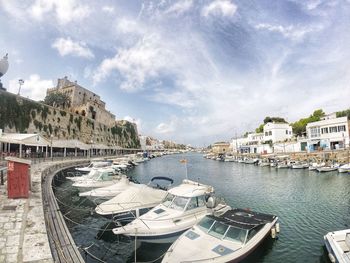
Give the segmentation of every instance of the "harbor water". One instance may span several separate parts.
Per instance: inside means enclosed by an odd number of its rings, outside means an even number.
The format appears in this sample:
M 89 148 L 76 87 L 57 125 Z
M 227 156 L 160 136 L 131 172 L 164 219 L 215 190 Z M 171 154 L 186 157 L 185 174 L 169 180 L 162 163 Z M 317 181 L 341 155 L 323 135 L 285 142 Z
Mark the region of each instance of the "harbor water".
M 187 174 L 189 179 L 214 186 L 217 196 L 223 197 L 227 203 L 233 207 L 247 208 L 256 211 L 278 215 L 280 221 L 281 231 L 277 240 L 267 239 L 243 262 L 328 262 L 327 254 L 324 247 L 323 236 L 328 232 L 341 229 L 350 228 L 350 176 L 346 174 L 340 174 L 336 172 L 320 173 L 313 171 L 293 169 L 279 169 L 232 162 L 222 162 L 205 159 L 201 154 L 190 153 L 159 157 L 132 168 L 128 173 L 142 183 L 147 183 L 153 176 L 166 176 L 174 179 L 174 185 L 180 184 Z M 114 235 L 110 230 L 116 226 L 107 219 L 93 213 L 95 204 L 89 200 L 78 196 L 78 190 L 71 186 L 71 182 L 67 181 L 61 177 L 55 181 L 54 188 L 58 203 L 65 217 L 72 236 L 87 262 L 135 262 L 135 256 L 137 262 L 160 262 L 162 256 L 171 244 L 151 244 L 135 242 L 126 237 Z M 179 163 L 183 158 L 187 159 L 187 164 Z

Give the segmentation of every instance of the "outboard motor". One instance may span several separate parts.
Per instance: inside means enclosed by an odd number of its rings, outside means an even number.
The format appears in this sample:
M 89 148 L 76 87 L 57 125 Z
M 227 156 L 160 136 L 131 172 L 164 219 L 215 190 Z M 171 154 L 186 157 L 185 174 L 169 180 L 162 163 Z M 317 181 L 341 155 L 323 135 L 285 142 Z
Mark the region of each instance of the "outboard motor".
M 210 196 L 207 201 L 206 204 L 207 208 L 211 208 L 211 209 L 215 207 L 215 198 L 212 196 Z

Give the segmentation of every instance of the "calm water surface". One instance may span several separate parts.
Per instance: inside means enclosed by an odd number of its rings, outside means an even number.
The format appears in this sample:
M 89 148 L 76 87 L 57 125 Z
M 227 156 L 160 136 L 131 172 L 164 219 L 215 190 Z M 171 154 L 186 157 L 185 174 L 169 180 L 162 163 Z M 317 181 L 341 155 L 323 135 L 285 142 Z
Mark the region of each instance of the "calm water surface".
M 245 164 L 214 161 L 205 159 L 199 154 L 191 154 L 165 156 L 151 160 L 132 169 L 129 174 L 138 179 L 142 183 L 147 183 L 153 176 L 167 176 L 174 179 L 174 185 L 179 184 L 185 177 L 186 172 L 185 165 L 180 163 L 180 159 L 186 158 L 188 162 L 187 166 L 189 179 L 196 180 L 214 186 L 217 195 L 224 198 L 232 207 L 249 208 L 256 211 L 274 214 L 280 218 L 281 232 L 278 240 L 267 239 L 256 251 L 243 262 L 328 262 L 327 255 L 323 246 L 323 235 L 330 231 L 342 229 L 350 227 L 350 176 L 338 174 L 337 172 L 319 174 L 313 171 L 303 170 L 283 169 L 279 170 Z M 161 256 L 170 245 L 149 244 L 145 243 L 137 244 L 125 237 L 116 236 L 109 230 L 115 226 L 107 220 L 91 212 L 95 206 L 92 202 L 84 198 L 80 198 L 76 189 L 71 186 L 71 182 L 57 180 L 55 188 L 57 197 L 62 210 L 68 219 L 66 220 L 76 244 L 81 247 L 89 247 L 88 251 L 93 255 L 106 262 L 135 262 L 135 248 L 137 262 L 152 262 Z M 100 262 L 89 255 L 83 254 L 87 262 Z

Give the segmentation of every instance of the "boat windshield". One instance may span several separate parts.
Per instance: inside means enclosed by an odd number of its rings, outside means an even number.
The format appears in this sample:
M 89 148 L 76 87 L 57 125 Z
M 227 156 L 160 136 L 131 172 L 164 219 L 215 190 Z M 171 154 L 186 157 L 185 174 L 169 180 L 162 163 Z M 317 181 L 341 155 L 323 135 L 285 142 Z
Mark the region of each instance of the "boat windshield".
M 165 206 L 173 209 L 183 211 L 190 198 L 183 197 L 179 196 L 175 196 L 169 193 L 168 193 L 164 200 L 163 201 L 163 205 Z
M 106 181 L 112 180 L 113 178 L 112 179 L 113 173 L 111 172 L 102 172 L 101 177 L 100 175 L 99 180 Z
M 189 202 L 187 206 L 186 210 L 190 210 L 195 209 L 197 208 L 206 206 L 205 198 L 204 194 L 203 196 L 192 197 Z
M 165 207 L 169 207 L 169 206 L 172 202 L 173 198 L 174 200 L 174 195 L 173 195 L 169 193 L 168 193 L 164 199 L 162 203 Z
M 240 244 L 244 244 L 247 234 L 247 230 L 238 228 L 231 226 L 229 226 L 221 222 L 220 222 L 208 217 L 205 217 L 199 222 L 198 227 L 204 232 L 209 234 L 214 237 L 240 243 Z
M 222 223 L 218 221 L 216 221 L 210 229 L 208 233 L 209 234 L 220 239 L 223 238 L 223 237 L 227 230 L 229 226 Z
M 175 197 L 169 207 L 170 208 L 177 210 L 181 210 L 180 211 L 184 210 L 184 209 L 190 198 L 183 197 L 179 196 L 175 196 Z
M 224 238 L 224 239 L 232 241 L 242 243 L 240 244 L 244 244 L 246 238 L 247 232 L 247 230 L 238 228 L 231 226 L 230 226 Z
M 201 229 L 205 232 L 207 232 L 213 224 L 215 221 L 215 220 L 208 217 L 204 217 L 199 223 L 198 225 L 200 229 Z

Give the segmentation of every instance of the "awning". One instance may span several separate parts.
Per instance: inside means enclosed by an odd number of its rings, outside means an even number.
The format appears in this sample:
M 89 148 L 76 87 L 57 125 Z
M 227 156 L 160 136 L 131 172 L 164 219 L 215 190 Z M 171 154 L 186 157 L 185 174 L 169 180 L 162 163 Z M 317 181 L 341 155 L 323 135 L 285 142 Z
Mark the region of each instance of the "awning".
M 17 144 L 22 144 L 30 146 L 47 146 L 51 143 L 48 140 L 39 134 L 25 134 L 11 133 L 2 134 L 0 138 L 0 142 L 6 143 Z
M 74 140 L 53 140 L 52 142 L 52 146 L 58 148 L 78 148 L 83 150 L 87 150 L 91 148 L 90 147 L 89 145 L 82 142 L 78 140 L 72 139 Z

